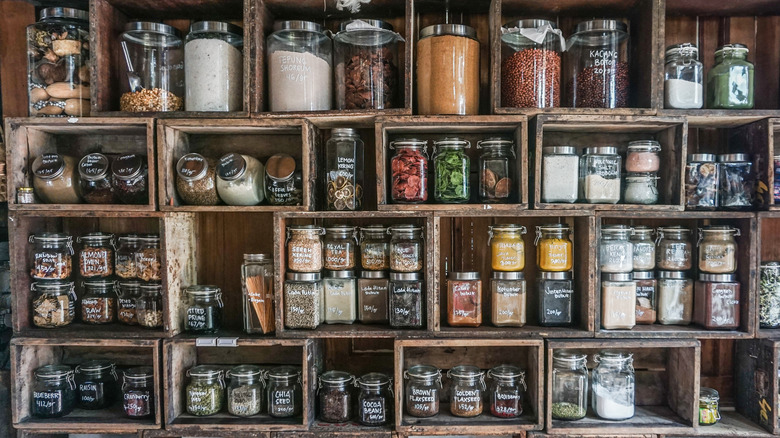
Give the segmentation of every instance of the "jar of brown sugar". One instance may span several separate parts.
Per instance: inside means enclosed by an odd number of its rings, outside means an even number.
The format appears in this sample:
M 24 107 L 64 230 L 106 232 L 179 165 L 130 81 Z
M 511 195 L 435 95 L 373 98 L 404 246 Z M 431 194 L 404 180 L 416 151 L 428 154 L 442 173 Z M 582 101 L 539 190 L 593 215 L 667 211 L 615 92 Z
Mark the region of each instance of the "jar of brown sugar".
M 729 226 L 709 226 L 699 230 L 698 266 L 700 272 L 716 274 L 727 274 L 734 273 L 737 268 L 737 251 L 738 247 L 736 242 L 735 237 L 740 236 L 740 230 Z
M 336 225 L 325 228 L 325 235 L 323 239 L 324 253 L 324 268 L 330 270 L 352 270 L 355 266 L 357 240 L 355 227 L 343 225 Z
M 324 228 L 314 225 L 303 225 L 301 226 L 289 226 L 287 229 L 287 269 L 292 271 L 301 272 L 319 272 L 323 267 L 323 243 L 321 237 L 325 232 Z

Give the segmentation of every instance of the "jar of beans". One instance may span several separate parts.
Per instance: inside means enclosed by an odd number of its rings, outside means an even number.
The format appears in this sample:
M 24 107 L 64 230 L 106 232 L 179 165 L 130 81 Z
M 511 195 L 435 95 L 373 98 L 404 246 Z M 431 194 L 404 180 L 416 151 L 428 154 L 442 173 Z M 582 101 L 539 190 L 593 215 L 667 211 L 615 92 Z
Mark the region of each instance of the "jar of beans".
M 54 328 L 66 326 L 72 323 L 75 318 L 75 304 L 77 299 L 74 288 L 74 283 L 59 280 L 45 282 L 41 281 L 32 283 L 31 289 L 34 293 L 32 304 L 32 313 L 33 323 L 36 327 L 47 328 Z
M 440 392 L 442 388 L 441 375 L 441 371 L 436 367 L 429 365 L 415 365 L 408 368 L 404 373 L 404 377 L 407 381 L 405 388 L 405 406 L 407 414 L 414 417 L 422 418 L 436 416 L 439 412 L 440 396 Z
M 422 203 L 428 200 L 428 169 L 427 140 L 413 139 L 399 139 L 391 142 L 389 148 L 396 151 L 391 160 L 391 198 L 394 203 Z
M 117 319 L 122 323 L 129 325 L 137 325 L 138 321 L 136 311 L 136 303 L 141 293 L 141 281 L 119 281 L 116 286 L 117 302 Z
M 332 270 L 348 270 L 355 268 L 356 258 L 356 251 L 357 241 L 356 228 L 352 226 L 342 225 L 333 225 L 325 228 L 325 235 L 323 239 L 324 255 L 323 265 L 325 269 Z
M 79 163 L 78 169 L 79 171 L 81 195 L 85 202 L 91 204 L 111 204 L 117 202 L 113 188 L 111 184 L 110 171 L 110 163 L 109 158 L 100 153 L 90 153 L 82 158 Z
M 371 225 L 360 228 L 360 243 L 361 263 L 363 270 L 375 271 L 388 270 L 390 267 L 389 244 L 387 237 L 387 227 L 380 225 Z
M 79 259 L 80 273 L 82 278 L 104 278 L 113 275 L 114 267 L 114 252 L 113 235 L 111 234 L 96 232 L 79 237 L 77 241 L 83 244 L 79 254 Z
M 457 417 L 475 417 L 479 415 L 483 412 L 483 398 L 486 387 L 484 379 L 484 373 L 479 367 L 468 365 L 461 365 L 451 368 L 447 373 L 447 377 L 451 379 L 450 394 L 450 413 Z
M 125 154 L 115 158 L 112 163 L 112 183 L 117 199 L 124 204 L 144 204 L 148 202 L 148 178 L 147 157 L 143 155 L 133 154 Z
M 82 322 L 90 324 L 105 324 L 114 322 L 117 307 L 113 281 L 104 279 L 94 279 L 83 282 L 84 294 L 81 299 L 81 318 Z
M 80 408 L 91 410 L 103 409 L 112 405 L 119 394 L 118 379 L 115 368 L 115 364 L 106 360 L 92 360 L 78 365 L 75 370 L 78 395 L 78 404 Z
M 163 312 L 162 285 L 154 283 L 145 283 L 140 286 L 141 290 L 141 294 L 136 303 L 136 312 L 139 325 L 149 328 L 159 328 L 163 327 Z
M 138 276 L 136 265 L 135 256 L 140 247 L 140 239 L 138 235 L 134 234 L 129 234 L 118 237 L 117 242 L 117 246 L 115 256 L 115 272 L 117 276 L 123 279 L 136 279 Z
M 268 405 L 268 413 L 271 417 L 278 418 L 287 418 L 299 416 L 302 412 L 303 400 L 303 392 L 301 380 L 301 371 L 299 367 L 291 366 L 280 366 L 272 369 L 267 373 L 268 385 L 267 389 Z
M 353 400 L 352 395 L 354 376 L 346 372 L 331 370 L 322 374 L 319 379 L 319 386 L 318 390 L 320 414 L 320 420 L 331 423 L 343 423 L 349 421 L 352 417 Z
M 72 236 L 61 233 L 43 233 L 35 235 L 31 235 L 28 240 L 33 245 L 33 249 L 31 253 L 31 278 L 38 280 L 62 280 L 69 279 L 72 274 L 72 257 L 74 253 L 72 245 Z
M 382 426 L 390 423 L 393 419 L 394 396 L 392 390 L 392 380 L 387 375 L 380 373 L 370 373 L 362 376 L 356 380 L 356 385 L 360 390 L 357 403 L 358 409 L 357 421 L 364 426 Z
M 135 254 L 135 266 L 138 279 L 145 281 L 162 281 L 162 259 L 160 245 L 160 237 L 157 235 L 149 234 L 140 236 L 139 241 L 139 246 L 138 250 Z
M 552 21 L 537 19 L 527 19 L 505 23 L 502 29 L 501 100 L 502 107 L 530 108 L 560 107 L 561 54 L 565 47 L 565 41 L 560 31 Z
M 140 419 L 152 417 L 155 411 L 155 389 L 153 368 L 146 366 L 127 369 L 123 374 L 122 394 L 124 411 L 127 417 L 134 419 Z
M 58 418 L 70 414 L 76 406 L 77 395 L 74 372 L 69 365 L 45 365 L 34 370 L 35 381 L 32 387 L 30 403 L 32 416 L 39 418 Z
M 509 365 L 499 365 L 489 370 L 487 376 L 492 380 L 489 391 L 490 405 L 491 414 L 500 418 L 516 418 L 523 414 L 523 405 L 524 393 L 527 389 L 525 381 L 525 372 L 517 366 Z
M 314 225 L 302 225 L 300 226 L 289 226 L 287 229 L 287 269 L 292 271 L 301 272 L 319 272 L 323 267 L 323 245 L 321 237 L 326 231 L 321 227 Z
M 391 236 L 390 243 L 390 270 L 398 272 L 414 272 L 421 271 L 424 267 L 424 249 L 423 228 L 419 226 L 407 224 L 408 225 L 395 225 L 388 228 L 388 232 Z

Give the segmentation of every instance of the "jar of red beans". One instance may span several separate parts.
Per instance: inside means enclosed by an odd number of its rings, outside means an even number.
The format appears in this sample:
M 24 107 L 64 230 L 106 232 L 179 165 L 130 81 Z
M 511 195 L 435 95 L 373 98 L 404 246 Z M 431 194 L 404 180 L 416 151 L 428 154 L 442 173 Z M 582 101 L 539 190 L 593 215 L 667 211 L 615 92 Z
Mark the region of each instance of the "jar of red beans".
M 391 160 L 391 198 L 394 203 L 421 203 L 427 201 L 428 197 L 427 183 L 428 185 L 428 168 L 427 141 L 418 139 L 399 139 L 390 143 L 390 149 L 396 150 Z
M 487 375 L 492 381 L 489 389 L 490 405 L 491 414 L 500 418 L 516 418 L 523 414 L 523 405 L 524 393 L 527 389 L 525 381 L 525 372 L 516 366 L 510 365 L 499 365 L 489 370 Z

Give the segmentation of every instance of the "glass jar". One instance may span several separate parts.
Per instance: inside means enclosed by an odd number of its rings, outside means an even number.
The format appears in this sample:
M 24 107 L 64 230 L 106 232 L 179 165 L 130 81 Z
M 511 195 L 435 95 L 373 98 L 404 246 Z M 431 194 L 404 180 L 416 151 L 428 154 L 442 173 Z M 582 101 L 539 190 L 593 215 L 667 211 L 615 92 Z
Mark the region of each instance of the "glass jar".
M 553 363 L 551 392 L 552 396 L 551 405 L 551 415 L 554 420 L 579 420 L 586 416 L 587 408 L 589 377 L 587 366 L 587 355 L 566 350 L 559 350 L 553 352 Z
M 658 271 L 658 310 L 657 317 L 658 323 L 665 325 L 689 325 L 692 319 L 694 294 L 693 291 L 694 286 L 692 279 L 688 278 L 686 272 L 682 271 Z
M 45 153 L 35 158 L 31 166 L 35 194 L 45 203 L 52 204 L 76 204 L 82 202 L 79 191 L 80 181 L 79 175 L 76 170 L 77 160 L 72 157 L 55 153 Z
M 142 283 L 138 281 L 119 281 L 116 288 L 117 300 L 117 318 L 119 322 L 129 325 L 138 325 L 138 321 L 136 305 L 137 299 L 141 296 L 141 291 L 140 287 Z
M 408 368 L 403 375 L 407 382 L 405 386 L 405 397 L 404 397 L 406 412 L 409 416 L 420 418 L 426 418 L 438 415 L 440 404 L 440 393 L 442 389 L 441 372 L 438 368 L 430 365 L 415 365 Z
M 658 172 L 660 168 L 660 157 L 661 147 L 660 143 L 654 140 L 630 141 L 627 148 L 627 154 L 625 166 L 627 172 L 632 173 L 643 173 Z
M 573 302 L 573 286 L 572 275 L 570 271 L 564 272 L 548 272 L 540 271 L 537 278 L 539 310 L 538 311 L 539 325 L 547 327 L 556 326 L 568 326 L 572 324 L 573 320 L 572 312 Z
M 31 268 L 31 278 L 38 280 L 65 280 L 70 278 L 72 274 L 72 257 L 74 253 L 72 246 L 72 236 L 62 233 L 43 233 L 35 235 L 30 235 L 28 240 L 33 246 L 30 258 Z
M 89 12 L 72 8 L 53 7 L 40 10 L 40 21 L 26 27 L 27 38 L 29 110 L 29 116 L 64 116 L 81 117 L 90 115 L 90 75 Z
M 78 166 L 81 196 L 86 203 L 93 204 L 112 204 L 118 202 L 114 189 L 111 183 L 110 170 L 110 162 L 107 156 L 100 153 L 91 153 L 84 156 L 79 162 Z
M 232 415 L 240 417 L 249 417 L 257 414 L 261 412 L 263 408 L 263 404 L 265 383 L 264 372 L 259 366 L 253 365 L 241 365 L 231 368 L 225 376 L 230 379 L 230 383 L 227 388 L 227 406 L 228 412 Z
M 290 329 L 297 329 L 301 328 L 314 329 L 320 325 L 323 317 L 324 297 L 323 287 L 320 273 L 297 273 L 287 272 L 287 279 L 284 284 L 284 312 L 285 326 Z
M 479 272 L 450 272 L 448 276 L 447 287 L 448 288 L 447 303 L 448 308 L 447 321 L 450 326 L 465 326 L 476 327 L 482 324 L 482 283 L 479 276 Z
M 325 146 L 325 195 L 328 210 L 343 211 L 351 211 L 362 210 L 363 201 L 364 153 L 364 143 L 355 129 L 347 128 L 334 128 Z
M 634 271 L 633 278 L 636 284 L 636 324 L 654 324 L 656 321 L 657 305 L 656 301 L 657 293 L 657 281 L 653 271 Z
M 260 161 L 253 157 L 247 155 L 231 152 L 221 157 L 216 168 L 216 186 L 218 195 L 227 205 L 238 206 L 253 206 L 261 203 L 264 198 L 264 166 Z
M 780 328 L 780 262 L 762 262 L 760 266 L 759 291 L 759 320 L 761 328 Z
M 112 184 L 117 200 L 124 204 L 144 204 L 148 203 L 148 178 L 147 157 L 142 155 L 132 154 L 125 154 L 114 158 L 111 165 L 112 173 Z
M 327 271 L 324 281 L 324 301 L 325 307 L 324 322 L 327 324 L 351 324 L 357 319 L 357 296 L 355 275 L 354 271 L 349 270 L 347 271 Z
M 268 414 L 274 418 L 288 418 L 300 416 L 302 412 L 303 400 L 303 390 L 301 380 L 301 372 L 300 367 L 290 366 L 285 365 L 272 368 L 267 374 L 267 380 Z
M 628 26 L 622 21 L 597 19 L 579 23 L 569 41 L 566 60 L 567 70 L 567 93 L 569 106 L 577 108 L 624 108 L 629 106 L 630 83 L 629 44 Z
M 633 269 L 633 245 L 629 239 L 633 232 L 633 228 L 626 225 L 606 225 L 601 228 L 601 237 L 599 243 L 599 265 L 601 273 L 630 273 Z
M 553 147 L 544 147 L 542 158 L 542 176 L 541 201 L 545 203 L 573 203 L 577 201 L 579 194 L 579 174 L 580 158 L 577 154 L 576 148 L 571 146 L 557 146 Z
M 389 302 L 390 326 L 397 328 L 422 328 L 424 325 L 424 299 L 423 292 L 424 286 L 422 273 L 410 273 L 390 272 L 389 293 L 390 297 Z
M 750 109 L 754 107 L 754 65 L 746 60 L 749 52 L 747 46 L 740 44 L 726 44 L 715 50 L 715 63 L 708 73 L 707 84 L 707 108 L 712 109 Z
M 716 156 L 713 154 L 690 154 L 687 158 L 684 181 L 685 193 L 685 208 L 691 210 L 715 210 L 720 204 L 719 193 L 720 167 L 716 162 Z
M 145 283 L 140 285 L 141 293 L 136 302 L 136 313 L 139 325 L 143 327 L 152 328 L 163 328 L 163 312 L 164 308 L 162 294 L 162 285 L 153 283 Z
M 77 299 L 74 287 L 74 283 L 63 281 L 55 280 L 46 282 L 40 281 L 31 283 L 31 289 L 34 293 L 32 304 L 32 315 L 33 323 L 36 327 L 47 328 L 54 328 L 66 326 L 72 323 L 75 318 L 75 304 Z
M 693 320 L 698 324 L 709 330 L 722 329 L 737 329 L 740 324 L 740 284 L 734 274 L 715 274 L 699 273 L 699 280 L 695 285 L 694 303 L 695 301 Z
M 390 268 L 389 241 L 387 238 L 388 232 L 388 228 L 381 225 L 370 225 L 365 227 L 360 227 L 360 243 L 361 265 L 363 270 L 376 271 L 386 270 Z
M 391 198 L 394 203 L 422 203 L 428 201 L 428 167 L 427 140 L 413 139 L 403 139 L 392 141 L 388 148 L 395 151 L 390 161 L 391 175 Z
M 271 156 L 267 161 L 265 167 L 265 196 L 269 204 L 275 206 L 298 206 L 302 205 L 303 195 L 303 188 L 302 173 L 297 164 L 295 158 L 287 154 L 281 153 Z
M 645 204 L 643 205 L 657 204 L 659 200 L 659 194 L 657 186 L 659 178 L 655 172 L 647 173 L 628 173 L 625 177 L 625 186 L 623 199 L 624 203 L 631 204 Z
M 186 410 L 188 414 L 199 417 L 213 415 L 218 413 L 222 410 L 225 403 L 225 392 L 224 371 L 219 367 L 211 365 L 198 365 L 189 369 L 186 373 L 190 380 L 185 389 L 186 399 Z
M 35 369 L 34 374 L 35 381 L 32 387 L 30 411 L 33 416 L 39 418 L 58 418 L 70 414 L 76 406 L 77 394 L 73 371 L 68 365 L 46 365 Z
M 216 333 L 221 327 L 222 311 L 223 303 L 221 299 L 222 295 L 221 289 L 215 286 L 207 285 L 194 285 L 185 288 L 184 291 L 187 297 L 185 306 L 183 310 L 184 327 L 185 331 L 193 333 Z
M 424 115 L 452 114 L 461 115 L 476 115 L 479 111 L 480 67 L 480 46 L 475 28 L 460 24 L 437 24 L 420 29 L 416 50 L 416 79 L 417 113 Z
M 79 258 L 80 274 L 82 278 L 104 278 L 113 275 L 114 267 L 114 251 L 113 234 L 96 232 L 87 234 L 78 238 L 77 241 L 83 244 L 79 253 Z
M 162 259 L 160 245 L 160 239 L 159 235 L 149 234 L 139 236 L 139 247 L 135 255 L 135 265 L 138 279 L 145 281 L 162 281 Z
M 524 269 L 525 265 L 525 256 L 523 236 L 527 231 L 524 226 L 516 224 L 499 224 L 489 226 L 488 231 L 488 244 L 491 249 L 491 263 L 493 271 L 520 271 Z
M 356 262 L 356 246 L 358 245 L 356 227 L 343 225 L 333 225 L 325 228 L 325 234 L 323 239 L 324 255 L 324 268 L 330 270 L 349 270 L 354 269 Z
M 736 272 L 738 263 L 737 256 L 738 247 L 735 238 L 741 235 L 740 230 L 729 226 L 710 226 L 699 229 L 698 258 L 698 267 L 700 272 L 716 274 L 728 274 Z
M 349 421 L 353 416 L 353 400 L 351 387 L 354 383 L 354 376 L 346 372 L 330 370 L 323 373 L 319 378 L 318 392 L 320 415 L 320 420 L 331 423 L 344 423 Z
M 670 109 L 699 109 L 703 107 L 704 101 L 703 85 L 704 67 L 698 56 L 698 48 L 690 43 L 684 43 L 667 46 L 665 54 L 664 81 L 664 107 Z
M 176 165 L 176 191 L 183 204 L 192 205 L 217 205 L 220 201 L 216 187 L 216 164 L 213 160 L 196 153 L 188 153 L 180 157 Z
M 774 204 L 780 204 L 780 155 L 775 155 L 773 160 L 774 162 L 774 181 L 773 186 Z M 22 201 L 18 201 L 19 203 L 23 203 Z M 18 189 L 22 191 L 22 188 Z M 33 203 L 32 201 L 28 203 Z
M 391 236 L 390 243 L 390 270 L 398 272 L 416 272 L 424 269 L 424 261 L 425 243 L 423 237 L 423 227 L 415 225 L 406 224 L 404 225 L 396 225 L 388 227 L 388 232 Z
M 585 154 L 580 158 L 579 173 L 580 200 L 593 204 L 615 204 L 620 201 L 621 191 L 621 159 L 616 147 L 610 146 L 603 147 L 589 147 L 585 149 Z
M 332 55 L 333 49 L 331 39 L 322 25 L 313 22 L 294 20 L 274 23 L 274 32 L 267 37 L 267 50 L 269 106 L 270 111 L 315 111 L 332 109 Z
M 267 334 L 275 331 L 275 315 L 274 296 L 275 282 L 273 260 L 270 254 L 244 254 L 244 259 L 241 269 L 244 323 L 244 329 L 246 333 L 252 334 L 256 333 Z
M 358 411 L 357 420 L 361 425 L 368 426 L 383 426 L 393 422 L 394 401 L 394 397 L 392 389 L 392 379 L 386 375 L 381 373 L 369 373 L 362 376 L 355 381 L 355 384 L 360 390 L 357 402 Z
M 561 55 L 566 46 L 562 33 L 552 21 L 537 19 L 527 19 L 505 23 L 501 30 L 501 106 L 519 108 L 548 108 L 560 106 Z
M 635 412 L 635 373 L 633 367 L 633 354 L 625 352 L 611 351 L 604 351 L 593 357 L 597 365 L 592 372 L 592 404 L 593 410 L 600 418 L 608 420 L 624 420 L 633 417 Z
M 81 298 L 81 322 L 89 324 L 106 324 L 114 322 L 117 309 L 115 291 L 114 293 L 115 284 L 112 280 L 100 279 L 83 281 L 84 294 Z
M 365 270 L 361 272 L 361 278 L 357 279 L 358 291 L 358 319 L 365 324 L 387 324 L 389 321 L 388 308 L 389 296 L 388 292 L 389 286 L 389 280 L 386 271 L 367 271 Z
M 211 21 L 201 21 L 191 24 L 184 48 L 184 59 L 186 92 L 185 105 L 186 111 L 241 111 L 243 107 L 243 29 L 227 22 Z
M 36 204 L 36 199 L 33 187 L 19 187 L 17 190 L 16 200 L 18 204 Z M 776 182 L 777 180 L 780 185 L 780 178 L 776 178 Z
M 657 230 L 656 265 L 660 270 L 688 270 L 692 268 L 692 251 L 693 247 L 690 238 L 691 230 L 680 226 L 671 226 L 667 227 L 659 227 Z
M 124 371 L 122 389 L 123 407 L 126 417 L 133 419 L 140 419 L 151 418 L 155 412 L 155 393 L 154 372 L 152 367 L 145 366 L 141 367 L 130 368 Z
M 434 142 L 434 153 L 433 157 L 434 167 L 434 198 L 437 203 L 464 203 L 470 200 L 470 159 L 465 150 L 471 147 L 469 141 L 453 137 L 440 140 Z
M 527 307 L 526 303 L 527 299 L 525 278 L 523 272 L 493 272 L 491 282 L 491 301 L 492 315 L 491 320 L 492 324 L 498 327 L 521 327 L 526 324 L 527 316 Z
M 475 417 L 481 414 L 483 410 L 483 400 L 486 389 L 484 378 L 484 373 L 479 367 L 468 365 L 460 365 L 452 367 L 447 373 L 447 377 L 451 380 L 450 391 L 450 412 L 453 416 L 460 417 Z
M 115 273 L 119 278 L 126 279 L 134 279 L 138 278 L 138 270 L 136 266 L 135 254 L 139 251 L 141 244 L 140 237 L 135 234 L 127 234 L 118 237 L 115 255 Z
M 566 224 L 559 223 L 557 224 L 547 224 L 536 227 L 536 238 L 537 266 L 539 270 L 552 272 L 571 271 L 573 264 L 573 244 L 571 240 L 571 228 Z
M 518 367 L 511 365 L 500 365 L 491 369 L 487 372 L 487 376 L 492 381 L 489 389 L 490 407 L 490 411 L 493 416 L 501 418 L 516 418 L 521 416 L 523 412 L 523 405 L 524 393 L 527 389 L 525 381 L 525 372 Z
M 323 244 L 321 236 L 325 234 L 324 228 L 314 225 L 304 225 L 296 226 L 290 225 L 287 229 L 287 269 L 292 271 L 303 272 L 318 272 L 322 270 L 323 266 Z
M 78 365 L 75 370 L 75 378 L 77 386 L 78 396 L 78 406 L 83 409 L 91 410 L 104 409 L 109 407 L 113 404 L 119 393 L 118 378 L 115 368 L 115 364 L 106 360 L 93 360 Z
M 335 76 L 336 108 L 340 110 L 375 110 L 395 108 L 398 97 L 402 95 L 403 84 L 399 79 L 398 56 L 398 42 L 404 40 L 394 31 L 391 24 L 384 21 L 372 19 L 360 19 L 340 22 L 339 31 L 334 37 L 335 62 L 336 66 Z
M 631 273 L 611 273 L 602 275 L 601 287 L 602 291 L 601 302 L 602 306 L 601 319 L 601 324 L 603 328 L 608 330 L 621 329 L 632 329 L 636 323 L 636 284 Z
M 715 389 L 704 387 L 700 387 L 699 394 L 699 407 L 698 424 L 706 426 L 716 424 L 721 418 L 719 411 L 719 393 Z
M 515 176 L 516 165 L 515 161 L 514 142 L 508 139 L 498 137 L 485 139 L 477 143 L 477 149 L 483 149 L 478 161 L 479 181 L 479 201 L 484 202 L 507 203 L 516 198 L 514 188 L 517 183 Z
M 184 46 L 181 34 L 175 27 L 155 22 L 130 22 L 126 24 L 120 45 L 126 61 L 127 81 L 120 81 L 122 90 L 126 90 L 120 99 L 120 110 L 130 112 L 180 111 L 184 109 L 185 83 Z
M 652 236 L 655 231 L 652 227 L 638 225 L 634 227 L 630 239 L 633 249 L 633 271 L 649 271 L 655 269 L 656 259 L 656 248 Z
M 750 154 L 736 153 L 734 154 L 728 154 L 718 155 L 718 162 L 720 169 L 719 192 L 720 206 L 727 209 L 736 210 L 748 210 L 752 208 L 756 191 L 756 176 L 752 170 L 753 166 Z

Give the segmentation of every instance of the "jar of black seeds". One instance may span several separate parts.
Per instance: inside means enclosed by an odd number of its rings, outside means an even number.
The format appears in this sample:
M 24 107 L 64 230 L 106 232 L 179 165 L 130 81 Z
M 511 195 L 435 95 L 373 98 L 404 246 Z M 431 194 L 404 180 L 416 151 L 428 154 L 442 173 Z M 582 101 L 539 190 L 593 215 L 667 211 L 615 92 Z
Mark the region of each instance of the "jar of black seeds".
M 291 366 L 280 366 L 272 369 L 267 373 L 268 383 L 268 413 L 271 417 L 278 418 L 287 418 L 299 416 L 302 412 L 302 404 L 303 392 L 301 380 L 301 371 L 299 367 Z

